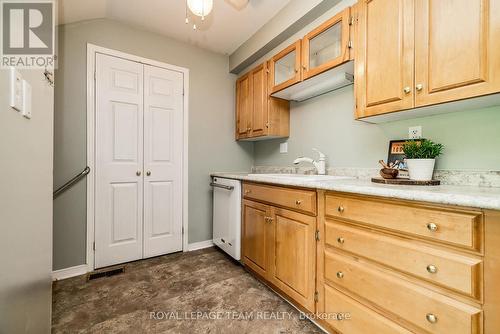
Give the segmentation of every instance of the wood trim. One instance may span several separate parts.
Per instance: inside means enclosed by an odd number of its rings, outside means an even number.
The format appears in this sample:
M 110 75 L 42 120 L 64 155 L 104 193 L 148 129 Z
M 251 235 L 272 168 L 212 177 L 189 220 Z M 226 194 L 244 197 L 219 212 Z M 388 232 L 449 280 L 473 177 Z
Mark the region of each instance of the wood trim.
M 302 40 L 302 72 L 303 80 L 307 79 L 339 65 L 349 60 L 350 56 L 348 47 L 350 30 L 349 26 L 350 12 L 350 8 L 347 8 L 331 18 L 304 36 Z M 309 60 L 310 40 L 327 30 L 339 22 L 341 23 L 341 54 L 340 56 L 314 68 L 309 68 Z
M 500 211 L 485 210 L 485 248 L 484 271 L 484 303 L 483 307 L 484 313 L 484 333 L 496 333 L 500 332 L 500 288 L 499 284 L 500 272 Z
M 80 265 L 63 269 L 52 271 L 52 281 L 56 281 L 65 279 L 78 276 L 83 275 L 89 272 L 89 268 L 85 263 L 84 265 Z
M 271 94 L 281 90 L 294 84 L 302 80 L 301 63 L 301 40 L 298 40 L 290 45 L 286 48 L 271 58 L 270 63 L 270 76 L 271 90 Z M 295 73 L 294 77 L 278 85 L 274 85 L 275 79 L 275 63 L 279 60 L 293 51 L 297 52 L 296 53 L 295 62 Z
M 318 293 L 318 299 L 316 305 L 316 313 L 319 319 L 320 314 L 325 313 L 325 297 L 324 264 L 325 236 L 325 190 L 317 190 L 317 203 L 318 209 L 317 226 L 317 230 L 319 233 L 319 241 L 317 242 L 316 255 L 316 290 Z

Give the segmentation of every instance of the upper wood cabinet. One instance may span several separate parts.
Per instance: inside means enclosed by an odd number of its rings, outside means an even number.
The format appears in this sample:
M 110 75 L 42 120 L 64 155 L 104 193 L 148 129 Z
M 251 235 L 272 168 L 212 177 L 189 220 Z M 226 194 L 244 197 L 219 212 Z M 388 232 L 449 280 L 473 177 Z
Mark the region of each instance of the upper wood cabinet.
M 500 91 L 500 2 L 496 0 L 463 0 L 443 1 L 415 0 L 415 68 L 416 106 L 422 106 L 488 94 Z
M 237 112 L 236 119 L 236 138 L 246 138 L 250 134 L 251 130 L 251 112 L 252 114 L 251 78 L 248 73 L 237 80 L 236 85 L 236 108 Z
M 309 33 L 302 39 L 302 79 L 305 80 L 313 76 L 323 72 L 340 64 L 350 59 L 349 50 L 349 34 L 350 8 L 348 8 L 331 18 Z
M 496 0 L 459 0 L 441 1 L 419 0 L 362 0 L 358 7 L 359 16 L 356 53 L 356 80 L 355 84 L 356 96 L 356 117 L 361 118 L 494 93 L 500 92 L 500 2 Z
M 271 58 L 269 64 L 271 94 L 301 81 L 301 41 L 300 39 Z
M 357 118 L 406 109 L 413 107 L 414 63 L 414 41 L 413 0 L 373 0 L 369 1 L 363 0 L 358 7 L 358 17 L 357 38 L 355 50 L 355 91 L 357 110 Z
M 257 140 L 269 138 L 286 137 L 289 135 L 289 102 L 275 98 L 269 97 L 269 76 L 268 63 L 266 62 L 259 65 L 238 79 L 236 83 L 236 140 Z

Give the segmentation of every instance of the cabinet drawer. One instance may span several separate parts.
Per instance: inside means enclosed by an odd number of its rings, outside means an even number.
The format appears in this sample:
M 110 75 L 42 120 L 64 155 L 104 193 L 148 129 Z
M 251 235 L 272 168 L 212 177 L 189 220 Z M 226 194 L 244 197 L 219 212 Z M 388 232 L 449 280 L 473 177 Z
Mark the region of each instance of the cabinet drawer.
M 243 183 L 243 193 L 245 198 L 261 201 L 287 208 L 316 215 L 316 193 L 312 191 L 266 185 Z
M 480 300 L 481 294 L 482 260 L 470 256 L 462 255 L 428 246 L 424 246 L 420 243 L 408 239 L 391 236 L 345 225 L 328 219 L 325 224 L 325 244 L 353 253 L 401 271 L 454 290 Z
M 325 212 L 327 216 L 345 219 L 406 233 L 433 240 L 445 242 L 453 245 L 479 251 L 481 250 L 482 213 L 478 212 L 461 210 L 450 210 L 411 204 L 412 205 L 372 199 L 363 199 L 352 197 L 326 194 Z
M 335 289 L 325 284 L 325 313 L 329 315 L 342 312 L 349 315 L 349 319 L 345 320 L 328 320 L 327 323 L 332 327 L 341 333 L 358 334 L 374 333 L 395 334 L 412 334 L 409 331 L 358 302 Z
M 434 292 L 385 272 L 367 263 L 361 263 L 337 252 L 325 251 L 325 279 L 358 295 L 370 302 L 430 333 L 476 334 L 481 332 L 482 314 L 481 310 Z

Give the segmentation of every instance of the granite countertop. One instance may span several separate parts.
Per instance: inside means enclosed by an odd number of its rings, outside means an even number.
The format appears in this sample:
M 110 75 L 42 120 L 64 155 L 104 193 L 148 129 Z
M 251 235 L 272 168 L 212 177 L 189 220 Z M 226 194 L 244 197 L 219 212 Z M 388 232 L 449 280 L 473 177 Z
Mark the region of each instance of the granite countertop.
M 451 185 L 429 186 L 408 186 L 376 184 L 368 180 L 351 179 L 333 180 L 293 180 L 280 178 L 262 177 L 254 174 L 249 176 L 248 173 L 212 173 L 210 176 L 264 183 L 326 190 L 384 197 L 444 204 L 479 208 L 486 209 L 500 210 L 500 188 L 496 187 L 456 186 Z

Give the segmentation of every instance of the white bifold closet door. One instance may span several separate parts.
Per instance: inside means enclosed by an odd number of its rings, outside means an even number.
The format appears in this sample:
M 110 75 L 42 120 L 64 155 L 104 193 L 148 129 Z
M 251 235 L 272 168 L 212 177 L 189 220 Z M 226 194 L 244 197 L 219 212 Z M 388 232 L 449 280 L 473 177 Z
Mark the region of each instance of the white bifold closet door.
M 182 250 L 182 191 L 183 125 L 183 77 L 182 73 L 103 54 L 96 54 L 95 160 L 95 268 L 102 267 Z

